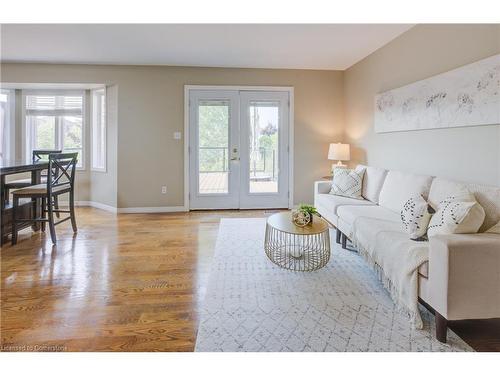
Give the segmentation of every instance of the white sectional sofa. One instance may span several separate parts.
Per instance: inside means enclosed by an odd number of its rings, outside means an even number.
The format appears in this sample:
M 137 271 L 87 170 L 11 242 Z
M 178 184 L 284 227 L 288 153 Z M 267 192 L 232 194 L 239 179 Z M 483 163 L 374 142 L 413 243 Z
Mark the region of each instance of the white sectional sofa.
M 446 342 L 447 323 L 451 320 L 500 318 L 500 234 L 484 233 L 500 221 L 500 188 L 481 185 L 460 183 L 437 177 L 416 175 L 370 167 L 360 166 L 365 168 L 362 192 L 363 200 L 348 198 L 329 194 L 332 181 L 319 181 L 315 183 L 314 203 L 319 213 L 337 229 L 337 240 L 345 249 L 347 240 L 351 240 L 365 257 L 370 258 L 371 253 L 365 249 L 376 247 L 378 252 L 394 247 L 395 242 L 401 249 L 402 253 L 408 248 L 417 244 L 425 251 L 426 259 L 418 268 L 418 301 L 435 311 L 436 323 L 436 336 L 441 342 Z M 477 234 L 436 235 L 425 242 L 412 242 L 402 228 L 400 211 L 405 201 L 412 196 L 422 194 L 435 209 L 441 200 L 465 189 L 474 194 L 476 199 L 485 210 L 486 218 Z M 372 259 L 374 265 L 384 272 L 383 268 L 392 266 L 391 262 L 381 265 Z

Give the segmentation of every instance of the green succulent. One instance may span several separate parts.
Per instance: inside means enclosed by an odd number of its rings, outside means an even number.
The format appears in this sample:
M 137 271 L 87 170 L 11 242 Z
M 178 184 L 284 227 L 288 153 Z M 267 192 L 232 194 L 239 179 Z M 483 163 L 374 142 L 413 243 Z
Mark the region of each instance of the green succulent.
M 318 213 L 317 209 L 314 206 L 305 204 L 301 204 L 298 209 L 300 210 L 298 211 L 306 212 L 311 215 L 317 215 Z

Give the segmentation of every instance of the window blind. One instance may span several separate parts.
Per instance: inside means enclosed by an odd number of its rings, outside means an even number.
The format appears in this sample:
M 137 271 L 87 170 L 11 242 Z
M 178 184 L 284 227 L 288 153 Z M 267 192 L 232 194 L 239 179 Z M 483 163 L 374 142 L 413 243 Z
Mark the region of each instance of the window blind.
M 26 95 L 26 115 L 70 115 L 77 116 L 83 114 L 83 94 L 81 95 Z

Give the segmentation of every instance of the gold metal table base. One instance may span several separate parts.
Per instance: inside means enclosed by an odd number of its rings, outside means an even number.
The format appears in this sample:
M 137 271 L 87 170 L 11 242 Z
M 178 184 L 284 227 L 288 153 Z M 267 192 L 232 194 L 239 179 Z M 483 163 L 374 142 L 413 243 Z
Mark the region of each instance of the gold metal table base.
M 289 213 L 279 213 L 270 217 L 266 225 L 265 240 L 264 246 L 266 254 L 272 262 L 283 268 L 296 271 L 315 271 L 325 266 L 328 262 L 330 258 L 330 242 L 328 226 L 326 222 L 321 224 L 317 223 L 314 227 L 298 227 L 295 229 L 287 224 L 283 225 L 284 220 L 288 220 Z M 272 218 L 276 215 L 282 215 L 282 218 Z M 314 221 L 320 220 L 325 221 L 315 216 Z

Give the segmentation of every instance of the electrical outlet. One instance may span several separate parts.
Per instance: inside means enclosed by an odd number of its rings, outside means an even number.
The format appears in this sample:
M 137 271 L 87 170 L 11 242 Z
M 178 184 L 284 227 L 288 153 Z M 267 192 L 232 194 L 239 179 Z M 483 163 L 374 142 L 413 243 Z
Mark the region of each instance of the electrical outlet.
M 162 194 L 166 194 L 167 192 L 167 186 L 162 186 L 161 188 L 161 192 Z
M 173 136 L 175 140 L 180 140 L 182 136 L 181 133 L 182 132 L 174 132 Z

